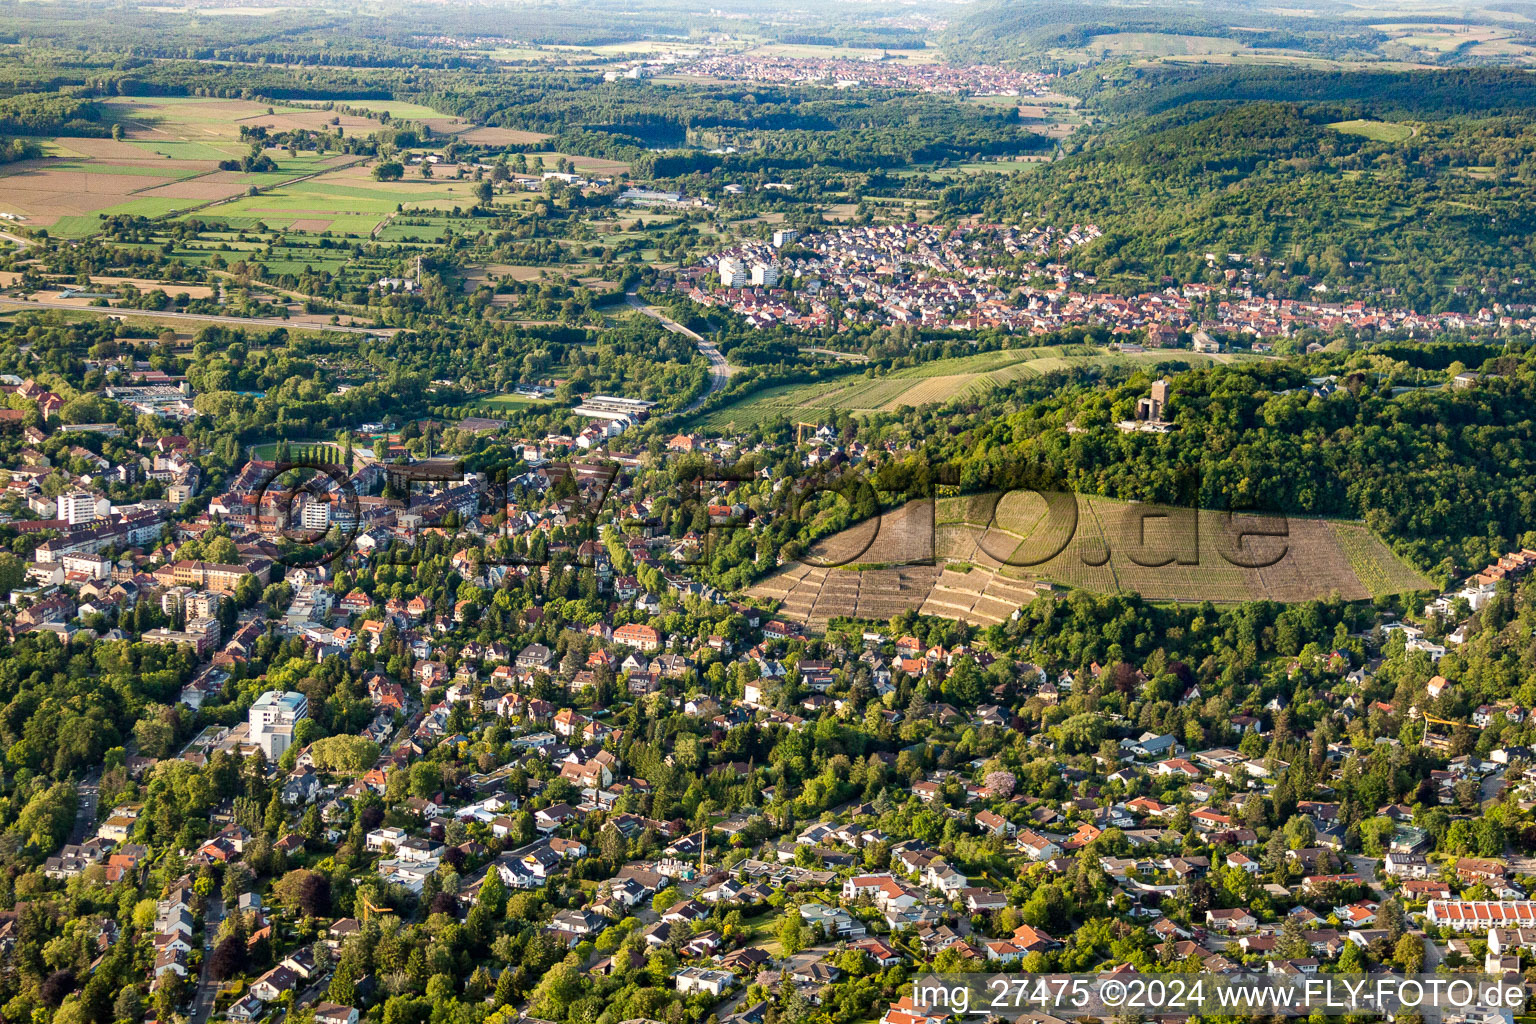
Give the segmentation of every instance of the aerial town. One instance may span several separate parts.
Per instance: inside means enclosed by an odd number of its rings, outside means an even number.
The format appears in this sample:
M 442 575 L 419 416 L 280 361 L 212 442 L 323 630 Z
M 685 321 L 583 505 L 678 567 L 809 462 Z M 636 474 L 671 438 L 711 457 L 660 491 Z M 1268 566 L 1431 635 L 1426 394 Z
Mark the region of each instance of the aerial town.
M 1226 332 L 1246 340 L 1257 351 L 1269 351 L 1268 340 L 1303 329 L 1401 331 L 1411 336 L 1431 336 L 1439 330 L 1484 326 L 1533 332 L 1536 322 L 1529 308 L 1482 307 L 1474 314 L 1447 312 L 1433 314 L 1328 300 L 1325 288 L 1309 299 L 1276 298 L 1256 288 L 1264 266 L 1239 253 L 1205 254 L 1207 266 L 1220 270 L 1224 284 L 1171 283 L 1157 291 L 1131 295 L 1086 291 L 1096 279 L 1051 259 L 1103 234 L 1094 224 L 1067 228 L 1000 226 L 946 229 L 930 224 L 895 224 L 877 227 L 843 228 L 805 234 L 790 230 L 775 232 L 771 241 L 742 243 L 680 273 L 676 286 L 701 305 L 728 307 L 754 326 L 784 325 L 803 332 L 849 324 L 913 325 L 942 330 L 1002 329 L 1042 335 L 1076 324 L 1101 324 L 1117 335 L 1139 333 L 1148 347 L 1171 347 L 1183 336 L 1199 330 Z
M 940 94 L 1015 97 L 1041 96 L 1049 91 L 1054 74 L 983 65 L 959 66 L 936 62 L 910 62 L 883 58 L 879 53 L 857 58 L 837 58 L 770 56 L 748 53 L 706 53 L 689 60 L 685 58 L 655 66 L 657 71 L 713 79 L 790 84 L 830 83 L 841 89 L 893 87 Z
M 1536 33 L 1522 4 L 1470 8 L 1102 3 L 615 0 L 152 4 L 35 0 L 0 11 L 0 1024 L 1222 1024 L 1304 1018 L 1308 1024 L 1536 1024 L 1536 143 Z M 1168 980 L 1262 991 L 1456 982 L 1474 997 L 1433 1006 L 1386 1002 L 1108 1003 L 1113 987 L 1170 995 Z M 1087 1006 L 1045 992 L 1056 981 L 1107 998 Z
M 893 1024 L 947 1019 L 947 1007 L 915 1005 L 898 980 L 914 970 L 1084 970 L 1108 962 L 1220 974 L 1443 964 L 1506 974 L 1536 945 L 1532 870 L 1505 847 L 1536 790 L 1529 701 L 1477 705 L 1464 725 L 1443 718 L 1468 700 L 1435 668 L 1536 564 L 1536 551 L 1518 551 L 1457 582 L 1412 623 L 1385 619 L 1298 652 L 1268 681 L 1230 682 L 1218 665 L 1024 659 L 1005 635 L 917 621 L 816 634 L 766 607 L 731 599 L 696 575 L 700 535 L 662 530 L 646 456 L 621 446 L 650 411 L 644 404 L 594 394 L 576 411 L 616 429 L 587 452 L 570 437 L 521 440 L 516 500 L 406 449 L 378 423 L 386 464 L 366 453 L 352 471 L 272 488 L 291 462 L 248 459 L 193 518 L 175 500 L 111 501 L 108 488 L 144 478 L 197 494 L 199 445 L 175 433 L 126 439 L 113 427 L 28 426 L 6 492 L 30 511 L 8 525 L 38 537 L 4 615 L 14 643 L 63 652 L 118 641 L 161 668 L 163 701 L 83 784 L 102 801 L 41 864 L 40 885 L 150 893 L 132 955 L 143 964 L 145 990 L 164 1013 L 253 1021 L 281 1009 L 352 1023 L 457 944 L 518 942 L 525 968 L 474 969 L 467 990 L 514 1020 L 593 988 L 723 1021 L 761 1024 L 794 1008 L 834 1005 Z M 677 434 L 665 450 L 715 460 L 747 439 Z M 82 916 L 71 931 L 106 956 L 123 940 L 109 917 Z M 293 538 L 350 537 L 334 559 L 293 559 Z M 3 384 L 39 411 L 58 397 L 25 380 Z M 747 516 L 739 496 L 717 485 L 710 516 Z M 208 787 L 171 795 L 209 773 L 240 779 L 225 796 Z M 184 381 L 134 368 L 127 376 L 188 396 Z M 839 447 L 825 430 L 799 447 L 813 461 Z M 511 539 L 539 539 L 542 558 L 505 557 Z M 394 473 L 419 485 L 410 499 L 381 496 Z M 108 464 L 79 440 L 135 451 Z M 376 959 L 401 942 L 412 950 L 397 970 Z M 24 917 L 7 913 L 0 941 L 15 943 Z M 1108 692 L 1123 711 L 1084 712 Z M 1313 739 L 1296 733 L 1301 692 Z M 624 987 L 661 971 L 663 989 Z M 502 931 L 512 906 L 530 930 Z M 1077 926 L 1093 905 L 1112 912 Z

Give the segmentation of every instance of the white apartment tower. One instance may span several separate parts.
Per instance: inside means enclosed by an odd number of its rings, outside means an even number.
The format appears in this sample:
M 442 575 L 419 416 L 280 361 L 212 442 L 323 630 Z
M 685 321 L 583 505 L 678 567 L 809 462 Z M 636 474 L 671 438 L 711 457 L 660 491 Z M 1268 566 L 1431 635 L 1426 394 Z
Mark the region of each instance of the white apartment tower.
M 248 716 L 250 740 L 260 746 L 269 759 L 279 759 L 291 744 L 293 728 L 298 721 L 309 717 L 307 699 L 302 693 L 276 690 L 263 693 L 249 709 Z
M 86 491 L 74 491 L 59 495 L 57 499 L 57 516 L 72 526 L 93 521 L 99 517 L 96 496 Z
M 770 287 L 776 286 L 779 282 L 781 275 L 779 267 L 773 263 L 755 263 L 751 271 L 751 284 L 755 286 Z
M 729 288 L 740 288 L 748 285 L 748 272 L 743 262 L 735 257 L 722 257 L 719 264 L 719 272 L 722 285 Z

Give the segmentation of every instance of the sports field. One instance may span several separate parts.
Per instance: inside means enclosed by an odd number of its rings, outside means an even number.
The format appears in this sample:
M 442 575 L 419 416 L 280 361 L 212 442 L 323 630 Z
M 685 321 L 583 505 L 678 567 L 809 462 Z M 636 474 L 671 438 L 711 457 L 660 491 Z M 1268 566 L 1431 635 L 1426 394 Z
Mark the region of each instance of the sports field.
M 298 462 L 341 463 L 344 455 L 344 447 L 333 442 L 294 440 L 289 442 L 291 460 Z M 275 459 L 280 442 L 275 441 L 251 446 L 250 457 L 256 460 L 271 461 Z
M 829 418 L 839 412 L 893 411 L 901 407 L 977 399 L 991 391 L 1017 381 L 1080 366 L 1150 366 L 1175 361 L 1196 367 L 1243 357 L 1163 351 L 1125 353 L 1084 345 L 1071 345 L 1004 350 L 938 360 L 875 377 L 853 376 L 830 382 L 769 388 L 704 416 L 694 425 L 702 429 L 722 430 L 781 419 L 794 421 Z

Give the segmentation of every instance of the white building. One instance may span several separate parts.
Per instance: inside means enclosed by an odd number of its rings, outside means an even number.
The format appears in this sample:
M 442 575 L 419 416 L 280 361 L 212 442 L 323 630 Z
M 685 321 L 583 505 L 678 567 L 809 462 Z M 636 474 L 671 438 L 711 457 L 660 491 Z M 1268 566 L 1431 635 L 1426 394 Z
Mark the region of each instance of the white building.
M 755 263 L 751 271 L 751 284 L 755 286 L 770 287 L 776 286 L 779 282 L 781 274 L 778 265 L 769 263 Z
M 1517 927 L 1536 923 L 1536 901 L 1488 901 L 1430 900 L 1424 918 L 1431 924 L 1457 931 L 1472 931 L 1485 932 L 1491 928 Z
M 99 503 L 96 496 L 86 491 L 72 491 L 59 496 L 57 500 L 57 518 L 64 520 L 72 526 L 93 521 L 106 515 L 106 502 L 102 499 Z
M 774 232 L 772 238 L 772 244 L 774 248 L 781 248 L 797 240 L 800 236 L 800 231 L 792 229 L 781 229 Z
M 368 852 L 382 852 L 386 846 L 396 850 L 410 835 L 400 827 L 384 826 L 366 834 L 365 839 L 366 848 Z
M 328 528 L 330 521 L 330 503 L 326 501 L 309 501 L 303 505 L 300 515 L 301 526 L 307 531 L 322 531 Z
M 698 992 L 704 992 L 717 998 L 732 988 L 736 978 L 730 972 L 690 966 L 679 969 L 673 975 L 678 993 L 686 995 Z
M 729 288 L 738 288 L 745 287 L 749 281 L 747 269 L 740 259 L 733 257 L 722 257 L 719 264 L 719 272 L 722 285 Z
M 309 717 L 307 699 L 303 694 L 291 691 L 267 691 L 258 698 L 248 711 L 249 733 L 251 741 L 259 745 L 269 759 L 279 759 L 291 743 L 293 728 L 298 721 Z

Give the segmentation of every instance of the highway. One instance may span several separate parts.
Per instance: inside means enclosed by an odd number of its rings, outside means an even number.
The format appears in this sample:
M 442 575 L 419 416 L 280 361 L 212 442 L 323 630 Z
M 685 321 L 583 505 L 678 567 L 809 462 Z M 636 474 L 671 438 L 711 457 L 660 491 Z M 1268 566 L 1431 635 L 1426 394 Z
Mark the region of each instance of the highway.
M 389 335 L 397 332 L 398 328 L 370 328 L 323 324 L 298 323 L 278 318 L 251 318 L 205 314 L 195 314 L 101 307 L 82 306 L 61 301 L 0 298 L 0 304 L 11 307 L 56 309 L 80 312 L 103 314 L 117 317 L 136 316 L 204 323 L 218 323 L 244 327 L 281 327 L 291 331 L 316 331 L 364 335 Z
M 625 297 L 628 304 L 660 322 L 671 332 L 684 335 L 694 341 L 699 352 L 709 361 L 711 378 L 708 390 L 681 412 L 683 416 L 698 410 L 710 396 L 726 386 L 730 371 L 727 362 L 713 342 L 666 316 L 659 308 L 643 303 L 635 292 L 628 292 Z

